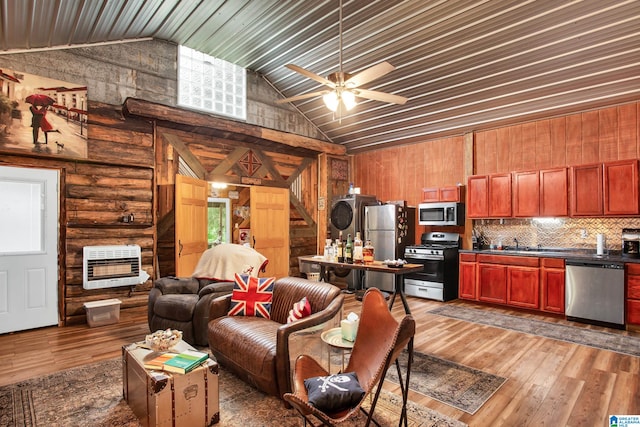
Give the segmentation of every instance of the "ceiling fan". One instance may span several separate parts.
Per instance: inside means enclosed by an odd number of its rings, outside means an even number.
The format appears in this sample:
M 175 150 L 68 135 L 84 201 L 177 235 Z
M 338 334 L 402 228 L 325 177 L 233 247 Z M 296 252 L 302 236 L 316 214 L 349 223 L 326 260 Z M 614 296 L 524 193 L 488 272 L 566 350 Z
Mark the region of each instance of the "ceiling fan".
M 387 74 L 396 68 L 392 65 L 385 61 L 352 75 L 343 71 L 342 50 L 342 0 L 340 0 L 339 9 L 339 71 L 329 74 L 326 78 L 293 64 L 287 64 L 286 67 L 306 77 L 328 86 L 329 89 L 294 96 L 275 101 L 279 104 L 322 96 L 325 104 L 330 110 L 335 112 L 343 107 L 348 111 L 356 105 L 356 97 L 403 105 L 408 99 L 400 96 L 378 91 L 363 89 L 360 86 Z

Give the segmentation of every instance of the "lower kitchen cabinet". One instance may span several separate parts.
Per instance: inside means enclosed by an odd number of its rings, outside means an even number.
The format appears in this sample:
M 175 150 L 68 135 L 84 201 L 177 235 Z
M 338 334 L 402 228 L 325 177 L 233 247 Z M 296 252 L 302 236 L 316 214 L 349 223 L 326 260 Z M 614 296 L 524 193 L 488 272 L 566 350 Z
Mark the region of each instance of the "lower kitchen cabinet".
M 464 299 L 477 300 L 476 285 L 476 255 L 474 254 L 464 253 L 459 255 L 459 298 Z
M 630 263 L 625 263 L 627 298 L 627 324 L 632 325 L 640 325 L 640 264 Z
M 532 309 L 539 309 L 539 304 L 539 268 L 523 267 L 513 267 L 509 266 L 507 269 L 507 304 L 514 306 Z
M 507 268 L 505 265 L 493 264 L 488 264 L 478 263 L 477 267 L 478 287 L 478 300 L 488 302 L 504 304 L 507 302 Z
M 542 258 L 541 263 L 541 309 L 548 312 L 564 314 L 565 308 L 565 265 L 563 259 L 555 258 Z

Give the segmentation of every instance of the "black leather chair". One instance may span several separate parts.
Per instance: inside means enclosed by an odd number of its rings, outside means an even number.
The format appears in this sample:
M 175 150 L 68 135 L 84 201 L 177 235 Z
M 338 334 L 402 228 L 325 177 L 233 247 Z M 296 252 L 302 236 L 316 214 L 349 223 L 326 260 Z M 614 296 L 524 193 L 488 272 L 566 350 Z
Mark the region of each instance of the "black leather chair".
M 181 330 L 183 334 L 183 340 L 192 345 L 208 346 L 207 326 L 209 319 L 211 301 L 220 296 L 230 294 L 233 289 L 235 274 L 250 274 L 257 277 L 260 271 L 264 272 L 268 260 L 258 252 L 251 248 L 236 244 L 222 244 L 204 251 L 191 277 L 184 278 L 166 277 L 156 280 L 149 294 L 148 309 L 148 321 L 151 332 L 169 328 Z
M 183 340 L 192 345 L 208 346 L 207 326 L 209 319 L 210 304 L 213 299 L 232 292 L 234 281 L 216 281 L 209 279 L 185 278 L 165 277 L 156 280 L 149 294 L 148 309 L 148 321 L 151 332 L 169 328 L 181 330 L 183 334 Z

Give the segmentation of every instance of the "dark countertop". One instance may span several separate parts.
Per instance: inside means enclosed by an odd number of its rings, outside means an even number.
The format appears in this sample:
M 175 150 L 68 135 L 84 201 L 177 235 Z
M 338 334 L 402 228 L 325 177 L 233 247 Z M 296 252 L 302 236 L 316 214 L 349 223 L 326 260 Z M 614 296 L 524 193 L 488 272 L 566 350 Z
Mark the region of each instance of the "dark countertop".
M 631 258 L 623 256 L 620 251 L 612 251 L 607 255 L 596 255 L 594 250 L 565 248 L 528 248 L 516 250 L 512 248 L 508 248 L 504 250 L 490 249 L 473 250 L 469 249 L 460 249 L 459 253 L 468 253 L 513 256 L 535 257 L 556 258 L 561 258 L 566 260 L 587 261 L 593 261 L 597 263 L 621 262 L 628 263 L 640 263 L 640 258 Z

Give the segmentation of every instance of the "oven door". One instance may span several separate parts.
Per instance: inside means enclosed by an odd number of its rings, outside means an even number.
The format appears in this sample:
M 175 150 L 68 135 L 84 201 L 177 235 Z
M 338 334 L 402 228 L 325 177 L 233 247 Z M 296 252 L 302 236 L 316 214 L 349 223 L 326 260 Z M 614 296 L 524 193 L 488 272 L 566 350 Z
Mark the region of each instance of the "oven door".
M 442 283 L 444 282 L 444 258 L 440 256 L 427 256 L 415 257 L 411 255 L 405 254 L 405 259 L 408 263 L 415 264 L 423 264 L 423 271 L 419 272 L 406 274 L 405 278 L 423 281 Z

